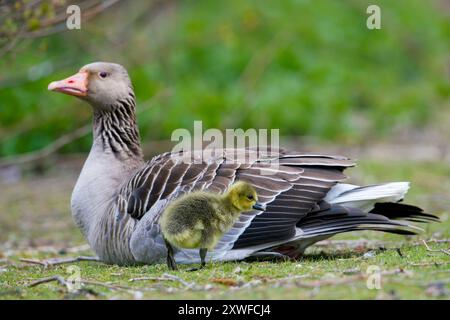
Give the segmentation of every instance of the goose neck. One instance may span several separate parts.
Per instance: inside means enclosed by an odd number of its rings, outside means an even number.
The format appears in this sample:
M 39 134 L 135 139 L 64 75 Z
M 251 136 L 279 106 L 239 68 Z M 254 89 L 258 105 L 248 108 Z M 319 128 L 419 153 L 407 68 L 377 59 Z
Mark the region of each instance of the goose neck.
M 120 160 L 136 159 L 143 160 L 143 155 L 140 140 L 139 132 L 136 121 L 135 110 L 135 103 L 134 96 L 131 95 L 125 99 L 117 101 L 116 104 L 107 108 L 94 108 L 94 121 L 93 126 L 94 142 L 94 146 L 99 147 L 105 153 L 110 153 Z

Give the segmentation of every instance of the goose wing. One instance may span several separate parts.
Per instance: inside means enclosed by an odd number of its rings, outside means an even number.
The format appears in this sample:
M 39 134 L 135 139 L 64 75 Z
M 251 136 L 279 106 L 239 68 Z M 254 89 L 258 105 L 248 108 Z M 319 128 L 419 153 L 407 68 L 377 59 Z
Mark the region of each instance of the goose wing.
M 129 179 L 120 190 L 118 199 L 119 209 L 139 221 L 146 214 L 154 215 L 151 221 L 156 221 L 170 201 L 188 192 L 200 190 L 222 193 L 236 180 L 243 180 L 252 184 L 257 189 L 259 200 L 267 205 L 266 212 L 254 211 L 242 214 L 231 230 L 220 241 L 214 251 L 224 252 L 234 247 L 245 247 L 279 240 L 288 239 L 294 235 L 296 223 L 309 212 L 318 208 L 318 204 L 335 184 L 346 178 L 342 172 L 346 168 L 355 164 L 346 157 L 298 153 L 271 149 L 248 149 L 225 149 L 206 154 L 199 151 L 179 153 L 165 153 L 155 157 Z
M 267 164 L 263 161 L 259 161 L 246 170 L 237 170 L 237 179 L 246 181 L 253 184 L 266 208 L 265 212 L 250 212 L 242 214 L 239 220 L 233 227 L 221 240 L 215 250 L 225 252 L 231 249 L 237 249 L 290 239 L 296 234 L 296 224 L 309 213 L 319 209 L 319 203 L 323 200 L 330 189 L 340 181 L 344 180 L 346 177 L 342 172 L 345 168 L 354 165 L 352 161 L 344 157 L 312 154 L 291 153 L 283 152 L 278 156 L 275 174 L 269 175 L 265 172 Z

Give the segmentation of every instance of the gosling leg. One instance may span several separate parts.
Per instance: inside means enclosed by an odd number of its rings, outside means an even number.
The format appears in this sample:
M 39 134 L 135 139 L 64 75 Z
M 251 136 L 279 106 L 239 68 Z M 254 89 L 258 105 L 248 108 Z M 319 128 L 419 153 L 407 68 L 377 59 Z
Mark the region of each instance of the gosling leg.
M 205 259 L 206 261 L 207 248 L 202 248 L 199 250 L 199 254 L 201 259 L 201 265 L 200 269 L 205 267 L 206 263 Z
M 172 270 L 178 270 L 177 265 L 174 258 L 173 253 L 173 248 L 171 244 L 164 238 L 164 240 L 167 250 L 167 264 L 169 269 Z
M 199 254 L 201 259 L 201 263 L 200 267 L 196 267 L 188 270 L 190 272 L 199 270 L 205 267 L 206 264 L 206 260 L 207 248 L 202 248 L 199 250 Z

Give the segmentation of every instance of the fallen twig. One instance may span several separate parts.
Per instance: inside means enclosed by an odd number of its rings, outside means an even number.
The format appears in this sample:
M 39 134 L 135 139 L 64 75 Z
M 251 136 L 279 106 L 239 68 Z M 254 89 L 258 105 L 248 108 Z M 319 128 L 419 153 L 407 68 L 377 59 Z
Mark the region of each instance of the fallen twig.
M 83 280 L 82 279 L 75 281 L 82 285 L 91 285 L 104 287 L 113 290 L 122 290 L 135 292 L 138 291 L 154 291 L 154 288 L 135 288 L 128 286 L 113 284 L 91 280 Z M 29 287 L 34 287 L 46 283 L 55 281 L 64 286 L 69 290 L 70 285 L 68 281 L 66 281 L 63 277 L 59 276 L 51 276 L 53 277 L 48 277 L 36 280 L 32 282 L 27 285 Z
M 101 262 L 98 257 L 80 256 L 76 257 L 62 258 L 56 258 L 44 260 L 29 259 L 25 258 L 18 259 L 22 262 L 41 265 L 45 267 L 53 266 L 58 265 L 83 261 L 90 261 Z
M 288 281 L 290 282 L 296 280 L 305 278 L 310 277 L 310 274 L 305 274 L 301 275 L 292 275 L 287 277 L 279 278 L 269 279 L 265 279 L 266 282 L 283 282 Z
M 47 264 L 44 262 L 39 260 L 23 258 L 20 258 L 19 261 L 32 264 L 36 264 L 41 265 L 45 267 L 47 267 Z
M 136 288 L 129 286 L 100 282 L 92 280 L 80 280 L 80 283 L 84 285 L 91 285 L 100 286 L 114 290 L 123 290 L 135 292 L 136 291 L 153 291 L 156 289 L 152 288 Z
M 27 285 L 29 287 L 34 287 L 38 285 L 50 282 L 56 281 L 60 284 L 67 287 L 67 283 L 63 277 L 59 276 L 51 276 L 53 277 L 48 277 L 39 279 L 34 281 Z
M 47 264 L 51 266 L 69 263 L 84 261 L 88 261 L 101 262 L 99 258 L 98 257 L 84 256 L 77 256 L 79 257 L 71 258 L 55 258 L 46 260 Z
M 198 287 L 198 285 L 194 282 L 187 282 L 183 279 L 177 276 L 170 274 L 166 273 L 161 277 L 145 277 L 133 278 L 129 279 L 129 282 L 142 281 L 172 281 L 181 283 L 182 285 L 188 289 L 193 289 Z
M 128 280 L 129 282 L 144 281 L 175 281 L 175 279 L 164 277 L 140 277 L 136 278 L 132 278 Z
M 303 287 L 316 289 L 323 286 L 330 286 L 346 284 L 351 283 L 362 280 L 366 280 L 368 275 L 361 272 L 360 274 L 349 276 L 337 278 L 320 280 L 314 281 L 303 282 L 299 281 L 301 278 L 305 278 L 311 276 L 308 274 L 295 276 L 283 278 L 270 279 L 266 279 L 262 280 L 258 279 L 248 282 L 241 286 L 239 289 L 252 287 L 260 284 L 264 282 L 267 283 L 275 283 L 279 285 L 293 284 L 299 287 Z M 401 273 L 408 274 L 406 270 L 400 269 L 385 271 L 380 273 L 381 276 L 385 276 L 399 274 Z
M 184 280 L 181 278 L 177 276 L 170 274 L 165 273 L 163 276 L 174 281 L 177 281 L 187 288 L 191 289 L 197 287 L 196 283 L 194 282 L 189 283 Z
M 427 251 L 432 252 L 438 252 L 443 253 L 449 255 L 450 255 L 450 251 L 445 249 L 432 249 L 430 248 L 425 240 L 422 240 L 422 241 L 425 246 Z
M 296 285 L 302 287 L 314 288 L 323 286 L 338 285 L 346 284 L 355 282 L 360 280 L 364 280 L 367 278 L 367 274 L 365 274 L 361 273 L 353 276 L 349 276 L 341 278 L 333 279 L 328 279 L 309 282 L 296 282 Z M 397 269 L 395 270 L 381 272 L 380 275 L 381 276 L 395 275 L 396 274 L 405 273 L 405 270 L 401 269 Z
M 436 266 L 450 264 L 450 261 L 446 261 L 444 262 L 437 262 L 421 263 L 408 263 L 408 265 L 415 266 Z
M 450 243 L 450 239 L 432 239 L 428 240 L 428 242 L 439 243 Z

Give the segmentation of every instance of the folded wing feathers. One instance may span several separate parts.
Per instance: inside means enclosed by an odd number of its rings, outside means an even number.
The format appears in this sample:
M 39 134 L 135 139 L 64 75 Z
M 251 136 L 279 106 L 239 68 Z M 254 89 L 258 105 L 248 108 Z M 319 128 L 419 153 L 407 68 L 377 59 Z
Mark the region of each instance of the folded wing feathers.
M 273 241 L 288 239 L 295 233 L 296 225 L 303 217 L 316 208 L 316 204 L 323 198 L 333 185 L 345 177 L 339 170 L 326 168 L 313 168 L 306 166 L 304 167 L 298 167 L 302 170 L 297 179 L 290 181 L 289 186 L 283 189 L 278 185 L 281 194 L 268 204 L 265 212 L 255 217 L 250 225 L 244 231 L 234 244 L 233 249 L 246 247 L 252 245 L 256 245 L 268 240 Z M 307 158 L 314 162 L 306 161 L 308 164 L 313 163 L 315 166 L 320 161 L 315 158 Z M 306 162 L 296 161 L 296 165 Z M 326 164 L 332 164 L 327 161 Z
M 299 236 L 297 227 L 302 228 L 305 236 L 310 236 L 347 230 L 357 230 L 368 224 L 370 229 L 395 231 L 400 227 L 411 228 L 411 226 L 396 222 L 374 212 L 369 216 L 361 211 L 358 213 L 342 206 L 335 208 L 337 204 L 345 204 L 376 199 L 401 200 L 408 188 L 408 184 L 403 182 L 363 187 L 340 183 L 344 178 L 342 170 L 355 164 L 346 157 L 309 154 L 304 154 L 269 148 L 265 150 L 259 149 L 245 149 L 239 150 L 236 158 L 236 150 L 224 150 L 221 157 L 215 156 L 200 163 L 185 163 L 180 159 L 199 159 L 200 153 L 164 153 L 150 160 L 144 168 L 133 176 L 120 192 L 118 199 L 119 208 L 123 209 L 136 219 L 140 219 L 155 203 L 164 199 L 172 199 L 192 190 L 207 190 L 213 192 L 222 193 L 236 180 L 244 180 L 254 185 L 260 201 L 267 204 L 266 212 L 254 211 L 242 214 L 231 230 L 222 237 L 214 251 L 216 256 L 224 255 L 230 249 L 237 252 L 236 248 L 261 247 Z M 432 220 L 437 217 L 420 212 L 408 215 L 409 220 Z M 245 158 L 249 162 L 241 163 L 235 160 Z M 161 207 L 156 215 L 160 215 L 165 208 Z

